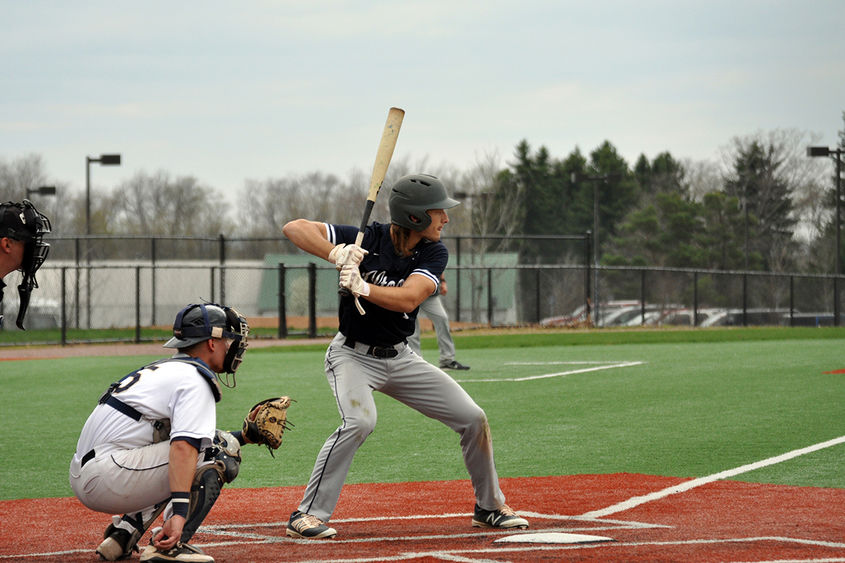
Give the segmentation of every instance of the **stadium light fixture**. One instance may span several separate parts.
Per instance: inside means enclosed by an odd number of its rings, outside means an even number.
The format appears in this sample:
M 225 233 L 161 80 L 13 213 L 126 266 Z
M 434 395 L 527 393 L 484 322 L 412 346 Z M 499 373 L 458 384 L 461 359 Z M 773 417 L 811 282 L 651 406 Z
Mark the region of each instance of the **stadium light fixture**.
M 121 165 L 121 154 L 102 154 L 99 158 L 91 157 L 86 157 L 86 234 L 91 235 L 90 214 L 90 166 L 93 161 L 105 166 L 110 165 Z
M 834 149 L 823 146 L 812 146 L 807 148 L 807 157 L 833 157 L 836 163 L 835 182 L 835 199 L 836 203 L 835 220 L 835 272 L 838 282 L 838 277 L 841 273 L 841 217 L 840 213 L 841 203 L 841 178 L 842 156 L 845 151 L 841 146 Z M 840 323 L 839 306 L 838 284 L 835 283 L 834 300 L 834 325 L 838 327 Z
M 56 186 L 40 186 L 36 188 L 27 188 L 26 192 L 26 196 L 28 200 L 32 195 L 56 195 Z

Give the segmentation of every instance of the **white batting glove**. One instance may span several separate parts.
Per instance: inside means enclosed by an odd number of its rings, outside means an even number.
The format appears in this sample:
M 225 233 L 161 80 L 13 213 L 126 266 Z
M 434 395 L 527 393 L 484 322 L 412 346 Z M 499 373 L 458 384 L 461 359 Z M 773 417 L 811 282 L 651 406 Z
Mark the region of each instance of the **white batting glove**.
M 357 265 L 347 265 L 342 267 L 340 274 L 339 281 L 340 287 L 347 289 L 356 296 L 369 296 L 370 292 L 370 285 L 362 280 L 359 269 Z
M 330 252 L 328 256 L 328 260 L 334 263 L 338 270 L 347 265 L 358 266 L 361 262 L 368 251 L 357 245 L 353 244 L 337 244 Z

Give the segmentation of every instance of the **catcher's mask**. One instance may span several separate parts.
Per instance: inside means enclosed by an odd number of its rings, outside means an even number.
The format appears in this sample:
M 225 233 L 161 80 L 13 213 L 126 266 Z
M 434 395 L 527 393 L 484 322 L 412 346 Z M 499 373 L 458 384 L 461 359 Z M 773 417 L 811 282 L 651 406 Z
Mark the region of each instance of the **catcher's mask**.
M 224 361 L 223 368 L 226 373 L 234 374 L 243 360 L 243 356 L 248 344 L 249 325 L 245 317 L 232 308 L 210 303 L 206 304 L 191 304 L 184 308 L 178 313 L 173 326 L 173 336 L 163 347 L 182 349 L 212 338 L 232 339 Z M 232 384 L 228 385 L 228 377 L 225 384 L 230 387 L 235 387 L 234 377 Z
M 43 242 L 43 235 L 51 231 L 51 225 L 49 219 L 43 214 L 39 212 L 29 200 L 24 199 L 21 203 L 8 202 L 0 203 L 0 238 L 5 237 L 24 242 L 24 252 L 19 269 L 23 275 L 18 290 L 20 298 L 16 324 L 18 328 L 25 330 L 23 323 L 28 307 L 32 290 L 38 287 L 35 274 L 45 261 L 49 252 L 50 245 Z
M 400 177 L 392 187 L 389 198 L 389 206 L 391 222 L 414 231 L 424 231 L 431 223 L 431 218 L 426 211 L 433 209 L 450 209 L 460 204 L 457 200 L 450 198 L 443 183 L 436 177 L 425 174 L 414 174 Z

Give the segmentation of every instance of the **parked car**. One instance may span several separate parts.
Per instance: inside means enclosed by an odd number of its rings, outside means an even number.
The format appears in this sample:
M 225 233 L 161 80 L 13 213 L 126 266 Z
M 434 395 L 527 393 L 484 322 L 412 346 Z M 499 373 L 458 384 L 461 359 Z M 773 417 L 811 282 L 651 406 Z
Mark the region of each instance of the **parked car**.
M 789 311 L 781 309 L 748 309 L 745 314 L 745 323 L 750 326 L 778 326 L 784 324 L 783 321 L 784 314 L 789 315 Z M 700 327 L 723 326 L 743 326 L 743 313 L 742 309 L 724 309 L 716 312 L 702 323 Z

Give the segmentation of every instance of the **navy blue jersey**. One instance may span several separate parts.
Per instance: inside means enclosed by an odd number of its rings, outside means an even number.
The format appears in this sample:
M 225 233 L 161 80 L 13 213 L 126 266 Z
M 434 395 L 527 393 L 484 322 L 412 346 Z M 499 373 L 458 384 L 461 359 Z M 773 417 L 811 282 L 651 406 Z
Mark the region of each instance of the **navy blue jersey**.
M 390 235 L 390 225 L 373 222 L 366 230 L 361 246 L 369 252 L 364 258 L 360 266 L 361 277 L 368 283 L 380 286 L 401 286 L 411 274 L 427 276 L 438 288 L 440 276 L 448 263 L 448 251 L 442 243 L 423 240 L 414 248 L 411 256 L 401 257 L 396 253 Z M 357 341 L 376 346 L 389 346 L 403 341 L 414 332 L 417 309 L 407 314 L 388 310 L 361 298 L 361 303 L 367 314 L 362 316 L 357 310 L 352 296 L 342 296 L 339 305 L 339 329 L 344 335 Z M 354 243 L 358 232 L 357 226 L 327 224 L 327 237 L 332 244 Z

